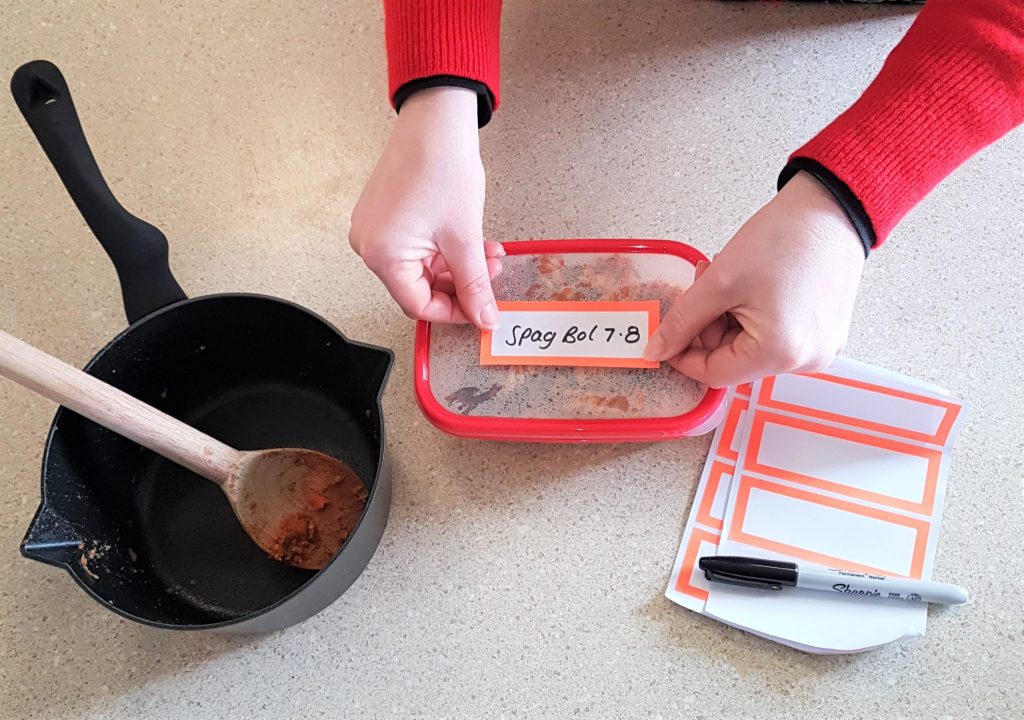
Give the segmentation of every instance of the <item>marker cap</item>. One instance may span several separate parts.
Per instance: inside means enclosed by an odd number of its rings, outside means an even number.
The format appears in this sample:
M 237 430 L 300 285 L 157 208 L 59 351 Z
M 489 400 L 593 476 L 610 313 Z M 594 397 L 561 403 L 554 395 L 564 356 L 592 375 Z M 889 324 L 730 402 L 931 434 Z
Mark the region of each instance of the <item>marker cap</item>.
M 780 590 L 784 587 L 793 587 L 797 584 L 798 567 L 795 563 L 789 562 L 729 556 L 700 557 L 699 566 L 708 581 L 765 589 Z

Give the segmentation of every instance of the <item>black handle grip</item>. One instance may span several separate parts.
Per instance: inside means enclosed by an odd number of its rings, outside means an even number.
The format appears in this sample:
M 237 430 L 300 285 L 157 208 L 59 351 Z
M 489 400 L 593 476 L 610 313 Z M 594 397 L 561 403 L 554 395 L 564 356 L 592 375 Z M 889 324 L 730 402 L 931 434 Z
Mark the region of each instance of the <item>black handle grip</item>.
M 115 198 L 101 174 L 84 134 L 67 85 L 59 69 L 49 61 L 34 61 L 21 66 L 12 76 L 11 91 L 20 110 L 85 220 L 113 263 L 119 278 L 127 318 L 131 324 L 156 310 L 186 297 L 169 269 L 167 240 L 161 231 L 126 211 Z

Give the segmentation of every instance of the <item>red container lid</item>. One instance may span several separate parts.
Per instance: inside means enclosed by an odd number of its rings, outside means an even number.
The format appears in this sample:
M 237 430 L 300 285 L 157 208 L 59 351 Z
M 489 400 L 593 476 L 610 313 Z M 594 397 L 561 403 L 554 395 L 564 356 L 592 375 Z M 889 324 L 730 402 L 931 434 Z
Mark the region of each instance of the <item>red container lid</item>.
M 705 388 L 664 364 L 659 369 L 480 365 L 480 331 L 469 325 L 432 325 L 422 321 L 417 324 L 415 343 L 415 390 L 418 403 L 429 421 L 441 430 L 460 437 L 508 441 L 545 442 L 643 442 L 673 439 L 706 433 L 720 422 L 725 410 L 725 390 Z M 693 280 L 695 264 L 708 258 L 689 245 L 667 240 L 596 240 L 578 239 L 507 242 L 502 274 L 493 283 L 497 300 L 578 300 L 587 301 L 660 300 L 662 317 Z

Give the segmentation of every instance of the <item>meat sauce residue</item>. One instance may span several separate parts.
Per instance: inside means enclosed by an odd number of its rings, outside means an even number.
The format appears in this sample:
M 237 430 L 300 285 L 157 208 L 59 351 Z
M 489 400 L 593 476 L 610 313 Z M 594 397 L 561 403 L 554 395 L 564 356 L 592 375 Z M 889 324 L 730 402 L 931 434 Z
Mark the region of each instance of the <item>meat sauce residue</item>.
M 287 483 L 292 506 L 298 509 L 281 517 L 267 550 L 274 559 L 302 568 L 318 569 L 327 565 L 346 542 L 363 514 L 368 496 L 367 487 L 348 466 L 338 460 L 314 456 L 296 462 L 296 470 L 302 473 L 300 479 Z
M 628 400 L 624 395 L 606 396 L 595 395 L 593 396 L 586 396 L 585 400 L 589 402 L 596 407 L 608 407 L 625 412 L 630 410 L 630 404 Z

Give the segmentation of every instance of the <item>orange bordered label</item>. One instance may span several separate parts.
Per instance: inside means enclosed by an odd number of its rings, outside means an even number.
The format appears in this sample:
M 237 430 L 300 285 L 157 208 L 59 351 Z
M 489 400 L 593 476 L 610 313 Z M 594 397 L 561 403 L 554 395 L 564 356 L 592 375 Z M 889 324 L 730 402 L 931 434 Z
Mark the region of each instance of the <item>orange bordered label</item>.
M 601 302 L 571 301 L 498 301 L 501 326 L 498 330 L 482 332 L 480 360 L 481 365 L 531 365 L 636 368 L 658 368 L 659 362 L 643 360 L 642 354 L 647 342 L 657 329 L 660 321 L 660 303 L 656 300 L 645 301 Z

